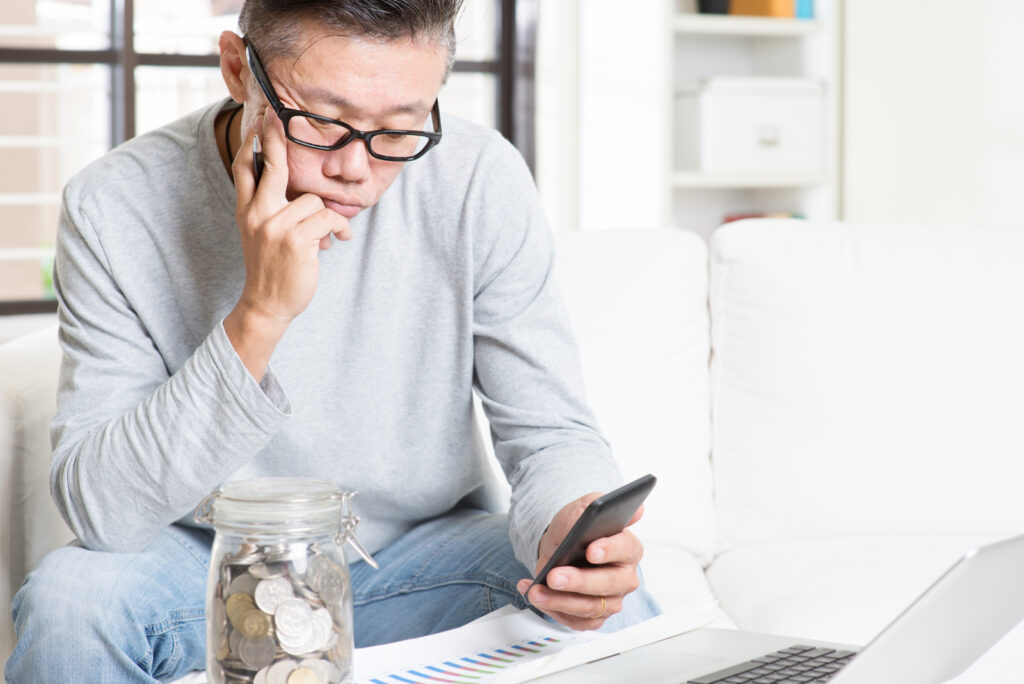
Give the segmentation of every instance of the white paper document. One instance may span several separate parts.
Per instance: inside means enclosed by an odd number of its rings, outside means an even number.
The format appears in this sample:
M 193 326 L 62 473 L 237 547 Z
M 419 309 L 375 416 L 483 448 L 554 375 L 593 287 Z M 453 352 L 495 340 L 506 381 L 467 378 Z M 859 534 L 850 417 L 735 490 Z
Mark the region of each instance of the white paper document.
M 463 684 L 512 684 L 558 672 L 707 625 L 720 615 L 716 601 L 695 606 L 679 614 L 663 615 L 614 633 L 576 632 L 542 619 L 529 611 L 519 611 L 509 606 L 462 627 L 438 634 L 379 646 L 355 649 L 353 684 L 419 684 L 429 682 L 445 682 Z

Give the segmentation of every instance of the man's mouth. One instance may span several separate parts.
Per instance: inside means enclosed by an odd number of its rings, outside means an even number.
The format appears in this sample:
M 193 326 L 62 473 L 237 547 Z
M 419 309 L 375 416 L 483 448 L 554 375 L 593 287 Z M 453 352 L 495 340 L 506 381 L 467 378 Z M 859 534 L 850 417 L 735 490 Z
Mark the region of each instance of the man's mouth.
M 349 219 L 354 218 L 358 213 L 362 211 L 364 207 L 360 205 L 347 204 L 334 201 L 329 199 L 323 198 L 322 201 L 327 208 Z

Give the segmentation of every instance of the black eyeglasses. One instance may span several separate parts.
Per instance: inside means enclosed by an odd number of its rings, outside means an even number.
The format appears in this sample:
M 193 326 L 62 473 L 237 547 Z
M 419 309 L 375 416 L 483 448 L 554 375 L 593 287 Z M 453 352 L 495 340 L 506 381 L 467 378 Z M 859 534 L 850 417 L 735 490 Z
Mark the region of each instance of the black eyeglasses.
M 271 85 L 267 73 L 248 39 L 243 39 L 246 46 L 248 64 L 259 86 L 278 117 L 282 121 L 287 138 L 296 144 L 315 149 L 328 151 L 340 149 L 354 140 L 362 138 L 370 155 L 381 160 L 403 162 L 417 160 L 441 140 L 442 135 L 438 100 L 434 102 L 431 112 L 434 132 L 410 130 L 385 129 L 368 132 L 361 131 L 341 121 L 310 113 L 285 107 Z

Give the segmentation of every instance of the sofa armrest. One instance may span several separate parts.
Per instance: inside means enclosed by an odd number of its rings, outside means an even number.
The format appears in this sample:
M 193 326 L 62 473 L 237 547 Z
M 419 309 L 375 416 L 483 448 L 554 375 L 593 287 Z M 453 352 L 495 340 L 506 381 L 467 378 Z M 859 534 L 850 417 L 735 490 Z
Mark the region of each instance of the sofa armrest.
M 9 610 L 11 600 L 27 573 L 45 554 L 70 540 L 73 536 L 60 516 L 50 494 L 49 485 L 50 453 L 49 423 L 56 409 L 56 394 L 61 354 L 55 325 L 0 345 L 0 484 L 0 558 L 0 601 L 4 614 L 0 627 L 0 650 L 6 659 L 13 648 L 14 639 Z

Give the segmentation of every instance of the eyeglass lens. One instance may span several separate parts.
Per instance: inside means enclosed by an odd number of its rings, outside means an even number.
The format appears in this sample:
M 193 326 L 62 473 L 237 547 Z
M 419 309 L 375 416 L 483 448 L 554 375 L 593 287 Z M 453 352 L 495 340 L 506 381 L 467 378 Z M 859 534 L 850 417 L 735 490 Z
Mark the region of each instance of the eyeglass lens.
M 346 127 L 305 116 L 293 116 L 288 123 L 288 131 L 291 137 L 297 140 L 319 146 L 334 146 L 352 135 Z M 381 133 L 372 135 L 368 141 L 370 148 L 374 154 L 391 157 L 408 157 L 415 156 L 427 146 L 429 139 L 426 135 Z

